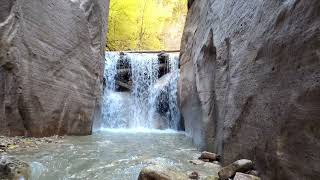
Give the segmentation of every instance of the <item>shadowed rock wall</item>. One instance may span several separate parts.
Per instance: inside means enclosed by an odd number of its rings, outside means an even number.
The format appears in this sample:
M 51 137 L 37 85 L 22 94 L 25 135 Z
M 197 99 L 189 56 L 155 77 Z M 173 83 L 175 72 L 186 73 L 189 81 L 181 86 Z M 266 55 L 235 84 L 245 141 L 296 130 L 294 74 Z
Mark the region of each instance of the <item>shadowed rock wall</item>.
M 222 154 L 225 165 L 237 159 L 248 158 L 256 162 L 256 166 L 262 173 L 263 179 L 320 179 L 320 173 L 320 45 L 320 0 L 283 0 L 260 1 L 228 0 L 224 1 L 212 0 L 191 1 L 181 45 L 181 72 L 179 86 L 180 107 L 184 118 L 186 131 L 191 135 L 195 143 L 202 149 L 208 149 Z
M 101 99 L 104 64 L 105 35 L 107 28 L 107 19 L 109 0 L 20 0 L 1 0 L 0 5 L 0 135 L 10 135 L 47 136 L 58 134 L 86 135 L 91 133 L 94 116 L 99 110 L 99 106 Z

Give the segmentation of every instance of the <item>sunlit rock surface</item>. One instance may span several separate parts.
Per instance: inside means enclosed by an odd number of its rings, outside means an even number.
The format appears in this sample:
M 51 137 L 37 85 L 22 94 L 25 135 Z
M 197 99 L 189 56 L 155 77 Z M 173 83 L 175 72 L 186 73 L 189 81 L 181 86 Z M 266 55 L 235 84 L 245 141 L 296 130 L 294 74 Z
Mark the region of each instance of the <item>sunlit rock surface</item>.
M 320 20 L 320 0 L 251 1 L 233 0 L 220 1 L 212 0 L 199 0 L 190 2 L 190 7 L 182 41 L 181 54 L 181 69 L 179 87 L 180 106 L 185 122 L 186 131 L 192 136 L 195 143 L 203 149 L 208 149 L 222 155 L 224 164 L 229 164 L 235 160 L 244 158 L 253 160 L 262 174 L 263 179 L 319 179 L 320 175 L 320 133 L 320 42 L 319 36 Z
M 34 0 L 30 1 L 20 0 L 1 0 L 0 5 L 0 134 L 13 136 L 14 135 L 47 136 L 55 134 L 72 134 L 81 135 L 90 134 L 95 112 L 98 110 L 102 92 L 102 83 L 104 64 L 105 33 L 107 28 L 107 14 L 109 0 L 65 0 L 61 1 L 49 0 Z

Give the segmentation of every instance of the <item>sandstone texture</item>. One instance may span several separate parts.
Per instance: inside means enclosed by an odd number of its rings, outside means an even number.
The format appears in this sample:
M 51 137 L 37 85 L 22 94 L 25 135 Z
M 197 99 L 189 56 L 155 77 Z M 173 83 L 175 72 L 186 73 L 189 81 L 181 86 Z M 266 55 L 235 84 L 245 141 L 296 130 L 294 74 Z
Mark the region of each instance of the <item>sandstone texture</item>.
M 6 135 L 13 136 L 18 135 L 39 137 L 44 136 L 50 136 L 55 134 L 86 135 L 91 133 L 93 121 L 99 109 L 102 91 L 104 63 L 105 36 L 107 28 L 108 0 L 34 0 L 30 1 L 24 0 L 1 0 L 0 5 L 0 135 Z
M 212 0 L 191 1 L 181 45 L 181 66 L 179 86 L 179 102 L 187 133 L 191 135 L 194 141 L 200 148 L 221 154 L 223 164 L 229 164 L 235 160 L 244 158 L 253 160 L 263 179 L 320 179 L 320 173 L 320 57 L 320 0 L 284 0 L 258 1 L 228 0 L 222 1 Z

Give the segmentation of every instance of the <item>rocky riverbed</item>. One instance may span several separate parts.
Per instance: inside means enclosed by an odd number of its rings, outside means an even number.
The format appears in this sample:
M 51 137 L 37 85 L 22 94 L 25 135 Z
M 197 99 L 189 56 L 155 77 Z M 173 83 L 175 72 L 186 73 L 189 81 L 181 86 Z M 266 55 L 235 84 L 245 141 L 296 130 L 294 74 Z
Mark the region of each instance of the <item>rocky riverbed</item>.
M 220 162 L 221 156 L 217 154 L 209 152 L 203 152 L 201 153 L 194 148 L 189 138 L 182 134 L 163 131 L 146 133 L 126 132 L 100 132 L 91 136 L 81 137 L 74 137 L 68 136 L 64 137 L 56 136 L 44 138 L 12 137 L 0 137 L 0 148 L 2 152 L 0 154 L 0 179 L 29 179 L 36 180 L 77 179 L 96 179 L 147 180 L 151 179 L 160 180 L 192 179 L 201 180 L 226 180 L 230 178 L 236 180 L 260 180 L 254 168 L 254 164 L 252 161 L 243 159 L 223 167 Z
M 39 150 L 39 148 L 49 144 L 55 144 L 62 143 L 64 138 L 63 136 L 56 136 L 40 138 L 26 137 L 23 136 L 11 137 L 0 136 L 0 154 L 15 153 L 17 152 L 28 151 L 32 152 L 33 151 Z

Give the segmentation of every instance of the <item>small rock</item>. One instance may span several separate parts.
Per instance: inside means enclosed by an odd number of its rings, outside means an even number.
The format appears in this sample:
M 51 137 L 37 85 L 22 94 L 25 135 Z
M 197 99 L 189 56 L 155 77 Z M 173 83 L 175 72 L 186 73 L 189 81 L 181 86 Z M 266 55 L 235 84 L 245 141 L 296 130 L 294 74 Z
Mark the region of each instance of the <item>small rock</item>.
M 200 155 L 199 159 L 204 160 L 209 160 L 210 162 L 215 161 L 219 161 L 221 158 L 221 156 L 211 152 L 204 151 L 201 153 L 201 157 Z
M 253 175 L 241 173 L 239 172 L 237 172 L 233 180 L 262 180 L 258 177 Z
M 241 159 L 241 160 L 236 161 L 231 164 L 227 166 L 222 168 L 218 173 L 219 176 L 221 180 L 227 180 L 229 178 L 233 177 L 236 173 L 237 172 L 246 172 L 253 169 L 253 162 L 250 160 L 245 159 Z
M 199 175 L 198 172 L 192 171 L 194 172 L 192 172 L 188 175 L 190 179 L 193 179 L 198 180 L 199 179 Z
M 204 164 L 204 162 L 200 160 L 190 160 L 189 162 L 195 165 L 199 165 Z
M 138 180 L 185 180 L 189 177 L 181 172 L 176 171 L 157 165 L 151 165 L 142 169 L 139 175 Z

